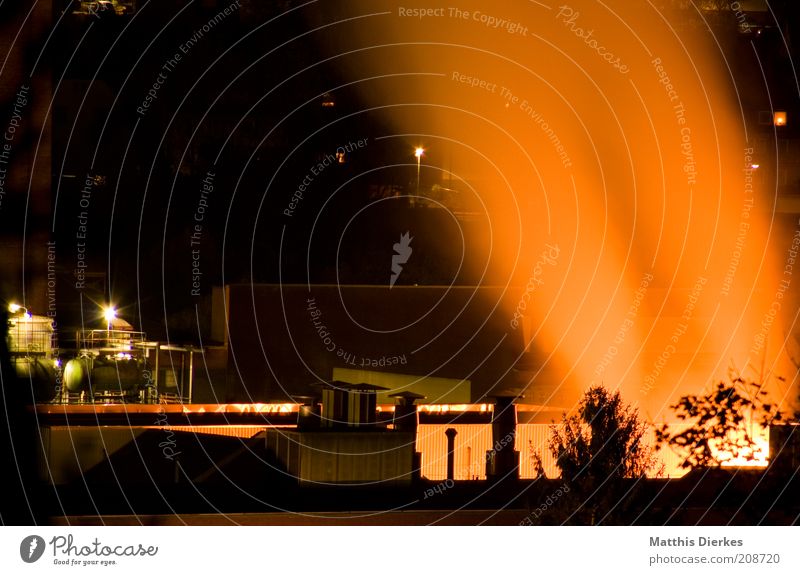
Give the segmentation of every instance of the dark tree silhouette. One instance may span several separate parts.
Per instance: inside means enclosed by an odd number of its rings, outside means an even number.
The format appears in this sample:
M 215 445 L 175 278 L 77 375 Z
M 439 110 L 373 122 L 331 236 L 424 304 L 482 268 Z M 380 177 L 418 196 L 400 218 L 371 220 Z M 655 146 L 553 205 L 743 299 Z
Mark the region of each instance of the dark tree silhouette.
M 552 425 L 549 448 L 564 479 L 568 481 L 574 481 L 582 478 L 597 482 L 617 478 L 643 478 L 648 471 L 654 471 L 657 467 L 657 461 L 653 449 L 643 440 L 648 426 L 638 418 L 638 411 L 624 404 L 619 391 L 612 393 L 599 384 L 587 390 L 582 398 L 577 414 L 569 417 L 564 413 L 560 426 Z
M 560 499 L 548 515 L 542 514 L 542 518 L 550 522 L 575 524 L 626 523 L 636 516 L 636 498 L 639 480 L 649 472 L 659 475 L 662 470 L 654 451 L 646 442 L 647 425 L 639 419 L 637 410 L 624 403 L 619 392 L 612 393 L 600 384 L 586 391 L 574 415 L 563 414 L 561 423 L 552 425 L 548 449 L 555 458 L 563 480 L 570 488 L 566 496 Z M 541 470 L 541 455 L 534 451 L 533 460 Z

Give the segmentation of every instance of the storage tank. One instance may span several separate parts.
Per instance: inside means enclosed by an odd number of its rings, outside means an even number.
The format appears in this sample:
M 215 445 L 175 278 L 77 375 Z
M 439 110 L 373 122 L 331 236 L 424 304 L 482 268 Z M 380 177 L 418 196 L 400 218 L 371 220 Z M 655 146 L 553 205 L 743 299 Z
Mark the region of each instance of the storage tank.
M 53 357 L 53 319 L 44 316 L 32 315 L 22 306 L 13 304 L 9 306 L 10 315 L 7 327 L 7 341 L 9 354 L 20 384 L 30 391 L 31 402 L 43 402 L 52 400 L 56 393 L 56 369 Z
M 90 391 L 94 392 L 107 391 L 132 391 L 144 384 L 142 370 L 137 361 L 126 354 L 118 356 L 100 356 L 96 358 L 91 358 L 87 356 L 70 360 L 65 367 L 64 376 L 64 383 L 70 392 Z
M 82 357 L 69 360 L 64 367 L 64 371 L 63 382 L 69 392 L 76 393 L 88 389 L 88 374 L 91 368 L 90 366 L 91 360 L 87 357 Z
M 136 389 L 144 382 L 141 369 L 138 362 L 129 356 L 122 357 L 108 356 L 101 356 L 95 360 L 90 375 L 90 383 L 93 391 L 126 391 Z

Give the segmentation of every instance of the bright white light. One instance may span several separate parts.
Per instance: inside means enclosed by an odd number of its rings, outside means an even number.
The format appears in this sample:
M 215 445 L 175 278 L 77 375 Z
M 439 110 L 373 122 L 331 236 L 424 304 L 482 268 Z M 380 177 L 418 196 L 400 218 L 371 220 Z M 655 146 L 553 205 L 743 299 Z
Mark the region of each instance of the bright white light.
M 22 311 L 22 319 L 32 319 L 32 316 L 25 307 L 15 303 L 11 303 L 8 307 L 9 313 L 15 314 Z
M 105 320 L 108 324 L 112 323 L 116 316 L 116 309 L 112 306 L 106 306 L 103 311 L 103 316 Z
M 421 147 L 417 147 L 415 150 L 415 155 L 418 159 L 419 158 L 423 155 L 424 149 Z

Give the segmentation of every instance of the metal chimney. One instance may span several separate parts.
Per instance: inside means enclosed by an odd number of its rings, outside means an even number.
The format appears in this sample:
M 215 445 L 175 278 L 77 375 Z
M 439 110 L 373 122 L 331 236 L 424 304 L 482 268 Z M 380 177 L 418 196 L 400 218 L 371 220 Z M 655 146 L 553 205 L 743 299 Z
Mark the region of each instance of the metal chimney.
M 414 402 L 427 396 L 408 391 L 398 392 L 388 396 L 395 398 L 397 402 L 395 409 L 393 420 L 394 430 L 402 432 L 407 432 L 413 435 L 413 462 L 412 467 L 414 479 L 421 479 L 422 457 L 422 453 L 417 451 L 416 443 L 418 423 L 418 416 L 417 407 Z
M 486 452 L 486 474 L 488 480 L 513 479 L 519 479 L 519 451 L 515 450 L 515 445 L 517 421 L 516 407 L 514 401 L 524 396 L 511 390 L 497 393 L 491 397 L 495 400 L 495 404 L 492 419 L 492 449 Z
M 323 429 L 335 429 L 343 427 L 346 421 L 347 399 L 346 388 L 349 384 L 341 382 L 335 381 L 330 383 L 314 384 L 321 387 L 322 409 L 320 424 Z
M 448 428 L 445 432 L 447 439 L 447 479 L 452 481 L 454 478 L 455 445 L 455 438 L 457 434 L 457 430 L 454 428 Z

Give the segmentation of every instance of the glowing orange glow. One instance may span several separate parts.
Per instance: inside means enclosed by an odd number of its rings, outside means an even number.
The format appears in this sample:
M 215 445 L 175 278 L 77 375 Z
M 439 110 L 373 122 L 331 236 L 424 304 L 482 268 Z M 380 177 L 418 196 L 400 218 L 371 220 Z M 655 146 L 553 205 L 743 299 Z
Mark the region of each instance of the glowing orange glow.
M 448 413 L 471 412 L 488 412 L 493 410 L 493 404 L 422 404 L 418 406 L 418 411 L 429 413 Z
M 269 428 L 294 429 L 292 425 L 274 425 L 270 426 L 248 425 L 222 425 L 218 426 L 206 425 L 169 425 L 169 430 L 172 431 L 209 435 L 223 436 L 228 437 L 251 438 L 263 431 Z M 142 429 L 159 429 L 164 430 L 165 426 L 147 426 Z
M 738 457 L 734 457 L 731 452 L 722 450 L 715 450 L 715 455 L 723 467 L 766 467 L 769 463 L 769 447 L 768 430 L 759 430 L 754 431 L 751 435 L 755 445 L 752 450 L 745 450 L 740 453 Z M 734 439 L 743 439 L 745 435 L 743 431 Z
M 775 126 L 785 126 L 787 123 L 787 113 L 783 111 L 775 111 L 773 118 L 773 122 Z
M 255 403 L 251 404 L 223 404 L 215 406 L 214 412 L 219 413 L 263 413 L 267 414 L 272 413 L 295 413 L 299 411 L 299 405 L 294 403 Z M 185 406 L 188 408 L 185 412 L 190 413 L 191 406 Z
M 109 413 L 146 413 L 156 411 L 171 413 L 183 413 L 187 414 L 198 413 L 279 414 L 298 413 L 300 405 L 296 403 L 235 403 L 231 404 L 112 404 L 105 406 L 101 405 L 65 404 L 41 404 L 36 406 L 36 410 L 40 413 L 60 413 L 65 412 L 82 413 L 86 412 Z M 494 409 L 494 404 L 425 404 L 417 406 L 420 412 L 434 413 L 490 412 Z M 376 407 L 378 411 L 393 413 L 395 409 L 394 404 L 381 404 Z
M 435 67 L 438 77 L 416 76 L 376 83 L 365 96 L 374 107 L 393 104 L 388 120 L 399 134 L 423 134 L 434 155 L 426 161 L 426 180 L 474 201 L 474 209 L 487 223 L 482 250 L 470 249 L 465 265 L 483 275 L 482 282 L 508 286 L 508 296 L 500 304 L 509 318 L 518 318 L 508 331 L 522 349 L 536 353 L 536 368 L 514 372 L 516 386 L 535 390 L 541 404 L 570 406 L 593 383 L 620 389 L 624 398 L 656 421 L 671 417 L 669 406 L 681 396 L 726 377 L 731 363 L 750 378 L 766 372 L 786 376 L 796 371 L 784 348 L 793 342 L 789 305 L 782 305 L 778 286 L 792 237 L 777 232 L 764 200 L 772 161 L 746 135 L 725 62 L 714 39 L 703 26 L 674 26 L 697 15 L 690 10 L 657 10 L 652 3 L 613 2 L 609 5 L 582 0 L 548 10 L 535 3 L 502 4 L 503 31 L 487 29 L 479 17 L 490 14 L 483 2 L 468 0 L 458 6 L 468 17 L 443 16 L 415 21 L 399 18 L 396 3 L 357 1 L 362 10 L 386 9 L 397 24 L 380 28 L 381 47 L 356 57 L 350 68 L 367 78 Z M 766 389 L 780 401 L 797 395 L 766 380 Z M 372 46 L 379 32 L 363 28 L 353 32 Z M 589 31 L 606 58 L 578 36 Z M 787 125 L 785 111 L 774 115 L 776 125 Z
M 99 414 L 142 413 L 175 413 L 192 414 L 215 413 L 246 414 L 280 414 L 297 413 L 300 405 L 293 403 L 265 403 L 243 404 L 138 404 L 128 403 L 130 404 L 110 404 L 106 405 L 92 404 L 38 404 L 34 407 L 39 414 L 76 414 L 95 413 Z

